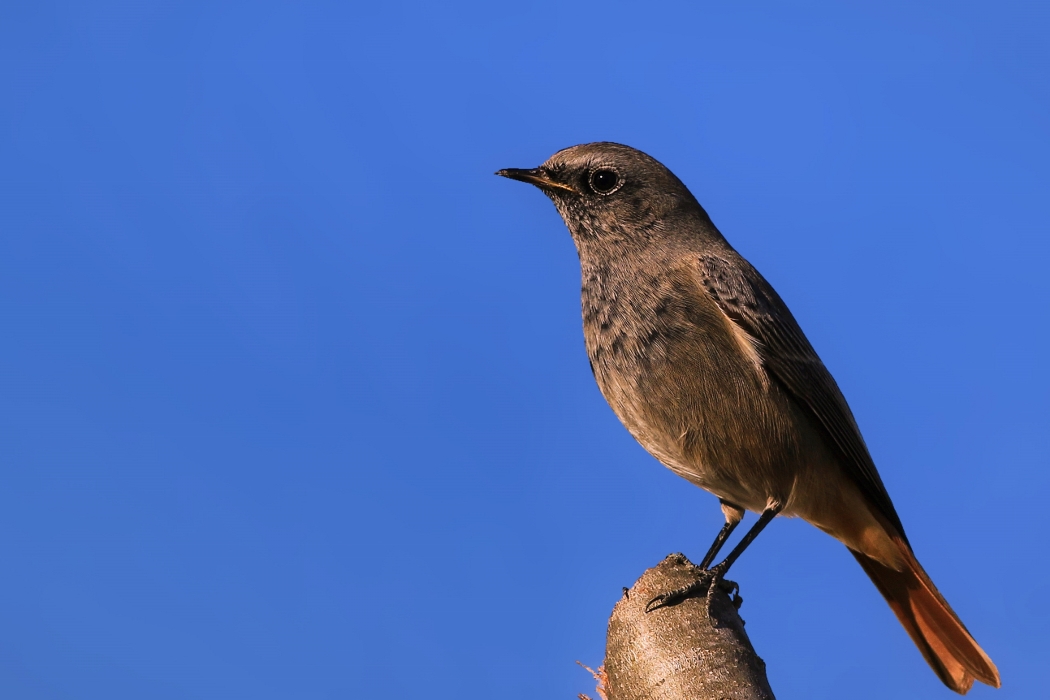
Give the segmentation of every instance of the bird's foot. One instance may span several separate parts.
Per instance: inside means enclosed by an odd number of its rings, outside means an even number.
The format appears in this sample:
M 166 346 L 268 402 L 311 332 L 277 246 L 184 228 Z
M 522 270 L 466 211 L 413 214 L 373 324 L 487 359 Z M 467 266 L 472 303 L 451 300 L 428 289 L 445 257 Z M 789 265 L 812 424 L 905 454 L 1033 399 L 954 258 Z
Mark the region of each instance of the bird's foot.
M 721 588 L 730 595 L 731 600 L 735 606 L 740 607 L 736 600 L 741 600 L 738 593 L 739 588 L 736 583 L 724 580 L 725 573 L 728 568 L 724 562 L 709 569 L 702 571 L 697 579 L 691 583 L 674 590 L 652 598 L 646 606 L 646 613 L 651 612 L 659 608 L 676 605 L 689 598 L 705 593 L 708 612 L 711 608 L 713 591 L 717 588 Z

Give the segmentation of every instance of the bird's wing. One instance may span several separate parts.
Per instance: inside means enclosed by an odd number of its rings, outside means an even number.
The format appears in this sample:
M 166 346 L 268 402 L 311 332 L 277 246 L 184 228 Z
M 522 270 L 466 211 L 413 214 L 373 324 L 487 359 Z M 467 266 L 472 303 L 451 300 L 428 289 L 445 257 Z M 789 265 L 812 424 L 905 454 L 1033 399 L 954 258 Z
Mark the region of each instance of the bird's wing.
M 865 494 L 904 536 L 903 527 L 875 466 L 850 409 L 835 381 L 818 356 L 785 304 L 769 283 L 740 256 L 705 254 L 699 258 L 699 276 L 707 292 L 728 317 L 756 341 L 756 349 L 766 370 L 828 433 L 841 454 L 844 466 Z

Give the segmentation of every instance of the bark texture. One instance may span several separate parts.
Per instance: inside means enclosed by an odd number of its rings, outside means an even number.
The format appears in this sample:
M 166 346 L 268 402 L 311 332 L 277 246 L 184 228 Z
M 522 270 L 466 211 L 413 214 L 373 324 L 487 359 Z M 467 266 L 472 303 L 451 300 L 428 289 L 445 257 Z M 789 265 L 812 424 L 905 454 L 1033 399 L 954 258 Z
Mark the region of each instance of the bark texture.
M 692 583 L 701 577 L 702 571 L 680 554 L 673 554 L 646 572 L 615 606 L 609 623 L 602 693 L 610 700 L 773 700 L 774 696 L 767 681 L 764 662 L 757 656 L 746 634 L 734 600 L 735 586 L 726 582 L 675 605 L 646 612 L 646 606 L 653 597 Z

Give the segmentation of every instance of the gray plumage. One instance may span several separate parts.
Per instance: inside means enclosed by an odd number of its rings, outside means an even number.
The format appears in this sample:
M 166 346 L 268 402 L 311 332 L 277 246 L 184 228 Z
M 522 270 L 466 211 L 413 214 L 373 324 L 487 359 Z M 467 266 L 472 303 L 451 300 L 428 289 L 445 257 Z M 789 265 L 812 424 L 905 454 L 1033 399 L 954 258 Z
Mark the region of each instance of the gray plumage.
M 584 338 L 593 373 L 605 398 L 632 435 L 669 469 L 721 498 L 729 532 L 746 509 L 772 516 L 778 513 L 802 517 L 846 544 L 871 576 L 935 670 L 949 686 L 962 693 L 977 679 L 998 686 L 998 674 L 916 562 L 900 521 L 842 393 L 787 308 L 768 282 L 730 246 L 686 186 L 660 163 L 640 151 L 618 144 L 594 143 L 562 150 L 537 169 L 499 171 L 501 175 L 535 184 L 551 198 L 572 234 L 581 262 Z

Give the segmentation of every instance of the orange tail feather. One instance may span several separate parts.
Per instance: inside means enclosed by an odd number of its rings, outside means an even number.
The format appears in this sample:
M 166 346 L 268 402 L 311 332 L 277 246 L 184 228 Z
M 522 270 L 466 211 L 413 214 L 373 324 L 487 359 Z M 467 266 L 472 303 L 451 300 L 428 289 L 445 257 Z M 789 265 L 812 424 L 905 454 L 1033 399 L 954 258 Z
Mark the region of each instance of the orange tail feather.
M 896 571 L 857 551 L 850 550 L 874 583 L 929 664 L 946 686 L 961 694 L 968 692 L 975 679 L 993 687 L 1000 688 L 1000 678 L 997 668 L 973 638 L 940 593 L 916 559 L 907 544 L 894 538 L 901 552 L 905 566 L 903 571 Z

